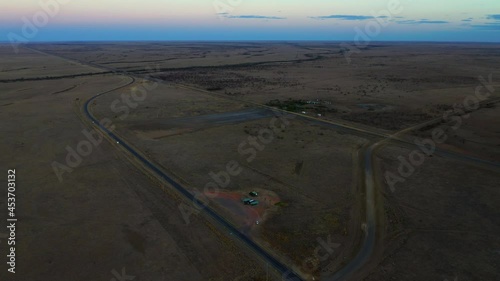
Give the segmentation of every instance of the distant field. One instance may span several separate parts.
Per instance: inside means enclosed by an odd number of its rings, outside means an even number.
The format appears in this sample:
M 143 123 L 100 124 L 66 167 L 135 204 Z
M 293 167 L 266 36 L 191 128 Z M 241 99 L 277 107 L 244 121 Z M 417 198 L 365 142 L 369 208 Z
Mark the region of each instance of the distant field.
M 147 73 L 171 83 L 189 84 L 239 99 L 267 103 L 274 99 L 317 100 L 328 102 L 328 111 L 316 108 L 311 111 L 323 112 L 326 118 L 339 118 L 391 130 L 401 129 L 437 116 L 443 112 L 444 106 L 462 101 L 467 95 L 472 93 L 479 82 L 478 76 L 500 75 L 497 65 L 500 53 L 494 45 L 481 45 L 417 44 L 413 45 L 395 44 L 380 44 L 371 46 L 359 53 L 352 53 L 350 65 L 339 45 L 335 43 L 270 43 L 266 44 L 244 43 L 205 43 L 201 44 L 179 43 L 169 45 L 156 44 L 60 45 L 49 45 L 35 46 L 42 50 L 120 70 L 125 70 L 134 73 Z
M 96 128 L 85 115 L 84 103 L 99 93 L 88 108 L 99 119 L 107 118 L 115 128 L 114 133 L 195 195 L 200 189 L 212 209 L 305 280 L 329 280 L 359 253 L 366 253 L 367 212 L 372 206 L 367 199 L 368 173 L 372 167 L 376 233 L 372 247 L 360 269 L 352 273 L 355 280 L 444 280 L 459 276 L 459 280 L 493 280 L 499 273 L 495 258 L 500 248 L 497 237 L 499 216 L 493 209 L 499 200 L 498 181 L 500 153 L 498 110 L 499 90 L 491 91 L 490 101 L 469 112 L 456 113 L 491 74 L 491 89 L 498 88 L 500 48 L 493 44 L 375 43 L 346 59 L 346 49 L 333 42 L 231 42 L 121 43 L 28 44 L 15 56 L 8 45 L 0 45 L 0 114 L 5 135 L 0 142 L 4 166 L 15 164 L 27 175 L 20 180 L 20 195 L 25 201 L 21 253 L 26 259 L 25 279 L 67 280 L 77 263 L 83 272 L 80 276 L 94 281 L 125 265 L 143 280 L 187 280 L 178 274 L 189 271 L 188 280 L 266 280 L 268 263 L 203 212 L 192 214 L 188 224 L 179 206 L 195 206 L 155 175 L 117 143 L 106 138 L 59 182 L 52 165 L 56 161 L 66 164 L 69 151 L 86 138 L 82 131 Z M 432 138 L 435 127 L 441 128 L 448 138 L 411 173 L 393 193 L 385 176 L 387 171 L 398 172 L 400 156 L 408 157 L 416 140 Z M 228 169 L 234 162 L 242 170 L 222 184 L 213 178 Z M 338 246 L 321 260 L 317 250 L 326 239 Z M 252 207 L 240 202 L 252 191 L 259 191 L 260 205 Z M 463 122 L 459 126 L 441 116 L 450 109 Z M 215 195 L 202 189 L 213 181 L 220 187 Z M 399 141 L 379 142 L 398 132 Z M 279 281 L 281 275 L 271 268 L 271 278 Z M 68 253 L 71 244 L 85 250 Z M 366 153 L 376 143 L 373 156 Z M 104 257 L 98 265 L 95 257 Z
M 23 259 L 18 265 L 16 276 L 21 280 L 74 280 L 76 273 L 81 280 L 109 280 L 113 278 L 112 270 L 120 272 L 125 267 L 127 273 L 145 280 L 205 280 L 222 276 L 245 280 L 256 279 L 266 275 L 260 262 L 240 251 L 235 251 L 235 243 L 225 238 L 202 217 L 192 216 L 190 225 L 186 226 L 184 219 L 178 209 L 178 197 L 164 194 L 160 184 L 144 174 L 133 165 L 105 139 L 83 158 L 81 164 L 64 171 L 60 182 L 52 166 L 55 161 L 67 166 L 68 149 L 77 150 L 80 143 L 89 140 L 81 131 L 93 129 L 83 116 L 82 107 L 85 101 L 97 94 L 125 86 L 132 80 L 122 75 L 98 75 L 50 80 L 43 77 L 103 71 L 97 69 L 27 50 L 16 56 L 11 53 L 10 47 L 1 47 L 0 57 L 3 70 L 14 67 L 22 70 L 0 72 L 0 79 L 41 78 L 32 81 L 0 83 L 0 112 L 2 132 L 0 147 L 3 156 L 0 161 L 2 167 L 17 167 L 17 189 L 19 217 L 22 222 L 17 232 L 18 245 L 16 254 Z M 7 209 L 6 192 L 2 192 L 0 207 Z M 7 251 L 7 243 L 3 240 L 0 247 L 3 253 Z

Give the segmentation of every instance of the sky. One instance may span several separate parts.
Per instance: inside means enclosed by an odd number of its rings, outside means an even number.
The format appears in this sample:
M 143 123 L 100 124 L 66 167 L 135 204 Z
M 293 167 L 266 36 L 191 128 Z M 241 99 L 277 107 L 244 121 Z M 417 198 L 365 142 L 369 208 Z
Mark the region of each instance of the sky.
M 14 42 L 65 41 L 142 41 L 197 40 L 202 41 L 285 40 L 380 41 L 435 41 L 500 42 L 500 0 L 292 0 L 72 0 L 26 0 L 12 1 L 2 0 L 0 4 L 0 41 Z

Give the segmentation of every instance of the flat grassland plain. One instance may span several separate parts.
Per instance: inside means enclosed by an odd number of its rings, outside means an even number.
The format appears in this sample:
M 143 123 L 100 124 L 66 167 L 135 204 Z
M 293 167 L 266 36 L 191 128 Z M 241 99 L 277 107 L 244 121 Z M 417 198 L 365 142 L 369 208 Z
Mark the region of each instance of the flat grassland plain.
M 284 276 L 232 232 L 208 215 L 205 209 L 186 198 L 108 136 L 92 145 L 88 154 L 81 143 L 89 138 L 83 130 L 100 132 L 86 114 L 86 101 L 92 115 L 112 126 L 114 134 L 198 198 L 237 230 L 305 280 L 432 280 L 493 280 L 499 275 L 500 233 L 498 206 L 500 199 L 500 118 L 498 86 L 500 51 L 498 44 L 375 43 L 359 51 L 343 49 L 339 43 L 314 42 L 152 43 L 89 43 L 27 44 L 15 55 L 7 44 L 0 47 L 0 112 L 3 134 L 1 167 L 17 169 L 19 227 L 18 280 L 111 280 L 124 269 L 138 280 L 283 280 Z M 259 206 L 246 206 L 240 201 L 251 191 L 258 191 Z M 0 208 L 7 209 L 6 200 L 1 200 Z M 68 149 L 77 152 L 68 158 Z

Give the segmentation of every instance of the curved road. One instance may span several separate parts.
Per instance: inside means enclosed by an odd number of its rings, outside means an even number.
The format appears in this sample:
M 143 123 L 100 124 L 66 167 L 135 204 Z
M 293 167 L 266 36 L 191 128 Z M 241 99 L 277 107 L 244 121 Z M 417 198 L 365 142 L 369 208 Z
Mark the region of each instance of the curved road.
M 187 199 L 202 206 L 205 204 L 199 200 L 183 186 L 166 174 L 152 162 L 145 158 L 140 153 L 130 146 L 122 139 L 108 129 L 94 117 L 90 110 L 90 105 L 92 101 L 103 95 L 133 84 L 136 80 L 134 76 L 117 69 L 107 68 L 100 65 L 81 61 L 54 54 L 49 53 L 26 47 L 24 48 L 40 53 L 60 58 L 71 61 L 77 61 L 78 63 L 109 70 L 118 75 L 123 75 L 133 79 L 130 83 L 98 94 L 86 101 L 83 109 L 86 117 L 107 135 L 113 141 L 131 154 L 142 164 L 151 170 L 154 174 L 168 183 L 173 187 Z M 299 275 L 278 260 L 249 238 L 209 207 L 207 206 L 201 210 L 210 217 L 219 223 L 235 236 L 258 254 L 269 264 L 280 272 L 284 281 L 304 281 Z M 142 78 L 159 82 L 153 79 L 141 77 Z
M 131 154 L 141 163 L 152 171 L 160 178 L 167 182 L 187 199 L 202 206 L 205 204 L 198 199 L 184 187 L 166 174 L 152 162 L 145 158 L 140 153 L 130 146 L 122 139 L 102 125 L 92 114 L 89 109 L 89 107 L 92 101 L 93 101 L 100 96 L 115 90 L 113 90 L 98 94 L 91 98 L 85 103 L 84 108 L 85 115 L 106 134 L 111 139 Z M 206 214 L 219 223 L 267 261 L 281 273 L 286 275 L 286 280 L 293 281 L 302 281 L 303 279 L 291 269 L 279 261 L 248 237 L 242 233 L 231 224 L 209 207 L 208 206 L 203 208 L 203 210 Z
M 400 135 L 429 126 L 433 126 L 437 125 L 441 122 L 442 118 L 438 118 L 401 130 L 393 135 L 372 144 L 364 152 L 366 208 L 366 224 L 364 225 L 365 235 L 362 247 L 354 259 L 350 261 L 347 265 L 331 277 L 325 280 L 329 281 L 346 280 L 351 274 L 362 267 L 367 261 L 371 255 L 375 246 L 376 228 L 376 219 L 375 215 L 376 211 L 375 202 L 375 185 L 373 159 L 375 151 L 382 147 L 387 142 L 393 141 L 406 146 L 412 143 L 399 137 Z M 457 153 L 441 149 L 436 146 L 434 154 L 457 160 L 468 162 L 473 162 L 496 167 L 500 167 L 500 163 L 486 160 L 467 155 Z M 489 99 L 480 104 L 495 103 L 500 102 L 500 99 Z
M 324 279 L 328 281 L 338 281 L 348 279 L 350 275 L 361 268 L 368 260 L 371 256 L 375 245 L 376 232 L 375 205 L 375 183 L 373 173 L 373 152 L 377 149 L 384 143 L 391 140 L 407 146 L 415 147 L 416 145 L 404 139 L 398 137 L 398 135 L 429 125 L 441 120 L 441 117 L 403 130 L 393 135 L 386 135 L 346 125 L 313 118 L 313 122 L 332 127 L 336 129 L 369 136 L 386 137 L 381 140 L 368 147 L 364 153 L 365 175 L 366 213 L 366 223 L 364 226 L 365 235 L 362 247 L 353 260 L 332 276 Z M 92 121 L 112 139 L 135 157 L 143 164 L 150 169 L 158 176 L 170 184 L 189 200 L 201 205 L 205 205 L 199 200 L 185 188 L 163 172 L 153 163 L 145 158 L 131 147 L 124 141 L 107 129 L 93 117 L 89 110 L 89 106 L 92 101 L 102 95 L 111 91 L 96 95 L 85 103 L 84 109 L 88 118 Z M 301 277 L 271 255 L 210 208 L 207 207 L 203 209 L 205 213 L 218 222 L 266 260 L 270 264 L 280 272 L 285 275 L 287 281 L 298 281 L 303 280 Z M 441 149 L 436 147 L 435 154 L 454 159 L 469 162 L 474 162 L 499 167 L 500 163 L 490 161 Z M 311 120 L 310 116 L 305 116 L 297 114 L 301 119 Z M 264 107 L 276 112 L 276 109 L 265 106 Z M 133 76 L 128 76 L 134 79 Z M 257 104 L 262 107 L 263 105 Z
M 345 280 L 353 273 L 358 270 L 365 264 L 372 254 L 375 243 L 376 232 L 375 205 L 375 185 L 372 162 L 374 153 L 381 145 L 387 141 L 393 141 L 408 147 L 416 147 L 416 145 L 410 141 L 398 137 L 398 135 L 429 125 L 441 120 L 441 118 L 437 118 L 433 120 L 403 130 L 393 135 L 379 132 L 375 130 L 368 130 L 338 122 L 330 121 L 296 113 L 281 110 L 264 105 L 247 101 L 240 102 L 248 103 L 274 111 L 279 111 L 284 113 L 297 115 L 300 119 L 311 121 L 318 124 L 358 135 L 379 138 L 378 142 L 374 143 L 364 151 L 365 177 L 366 207 L 366 223 L 364 226 L 365 235 L 362 247 L 353 260 L 332 276 L 325 278 L 332 281 Z M 149 168 L 159 177 L 165 180 L 188 199 L 203 205 L 203 202 L 196 199 L 194 195 L 159 169 L 156 165 L 145 158 L 117 136 L 108 130 L 100 123 L 95 119 L 89 111 L 90 102 L 102 95 L 114 91 L 113 90 L 96 95 L 87 101 L 84 108 L 86 116 L 92 121 L 112 139 L 134 156 L 144 165 Z M 203 211 L 221 224 L 260 255 L 280 272 L 288 274 L 286 280 L 293 281 L 298 281 L 302 280 L 299 276 L 272 256 L 211 209 L 207 207 Z M 496 167 L 500 167 L 500 163 L 486 160 L 442 149 L 436 148 L 434 154 L 457 160 Z M 103 69 L 109 70 L 117 74 L 126 75 L 134 79 L 133 75 L 122 70 L 106 67 L 96 64 L 76 60 L 80 63 Z M 214 93 L 193 87 L 183 85 L 182 87 L 214 95 Z M 62 56 L 46 53 L 47 54 L 70 60 L 75 59 L 67 58 Z M 158 82 L 156 79 L 147 77 L 146 79 Z M 30 49 L 38 52 L 45 53 L 34 49 Z

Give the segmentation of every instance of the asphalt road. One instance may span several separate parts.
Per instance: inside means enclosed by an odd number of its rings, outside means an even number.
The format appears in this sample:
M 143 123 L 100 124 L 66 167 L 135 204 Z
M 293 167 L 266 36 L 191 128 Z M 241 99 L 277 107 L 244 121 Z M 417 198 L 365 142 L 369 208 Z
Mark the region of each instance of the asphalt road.
M 44 52 L 34 49 L 26 47 L 28 49 L 40 53 L 61 58 L 70 61 L 76 61 L 80 63 L 103 69 L 109 70 L 118 75 L 123 75 L 132 78 L 132 81 L 126 85 L 98 94 L 86 101 L 83 109 L 86 117 L 113 141 L 118 145 L 135 157 L 138 161 L 151 170 L 154 174 L 168 183 L 187 199 L 198 204 L 202 207 L 205 203 L 197 199 L 195 195 L 191 193 L 183 186 L 165 173 L 152 162 L 145 158 L 137 151 L 125 142 L 125 141 L 109 130 L 92 115 L 89 108 L 92 102 L 102 95 L 112 92 L 119 88 L 122 88 L 135 82 L 135 77 L 123 71 L 104 67 L 100 65 L 89 63 L 58 55 Z M 240 231 L 209 207 L 207 206 L 201 210 L 207 215 L 222 225 L 230 233 L 244 243 L 251 249 L 259 255 L 270 265 L 281 273 L 283 281 L 304 281 L 299 275 L 278 260 Z M 154 80 L 154 82 L 162 82 L 160 81 Z
M 404 132 L 408 132 L 419 128 L 439 120 L 439 118 L 411 127 L 393 135 L 382 133 L 376 130 L 368 130 L 337 122 L 329 121 L 309 116 L 291 112 L 284 111 L 260 104 L 246 101 L 241 102 L 255 105 L 275 112 L 279 111 L 289 114 L 295 114 L 301 119 L 310 121 L 314 124 L 325 126 L 356 135 L 378 139 L 379 141 L 375 143 L 364 151 L 366 202 L 366 222 L 364 226 L 365 234 L 362 247 L 354 259 L 349 262 L 346 266 L 332 276 L 325 278 L 329 281 L 346 280 L 353 273 L 361 268 L 368 260 L 372 254 L 375 243 L 376 234 L 375 205 L 374 192 L 375 194 L 375 182 L 373 176 L 373 154 L 376 149 L 380 148 L 382 144 L 388 141 L 392 141 L 409 148 L 416 148 L 417 146 L 407 139 L 399 138 L 398 135 Z M 106 93 L 101 93 L 88 100 L 85 105 L 85 112 L 88 118 L 103 130 L 107 135 L 135 157 L 144 165 L 150 169 L 158 176 L 170 184 L 188 199 L 203 205 L 203 202 L 198 201 L 195 196 L 178 183 L 160 170 L 156 165 L 145 158 L 131 147 L 123 140 L 102 126 L 91 114 L 88 107 L 91 101 Z M 302 280 L 299 276 L 272 256 L 211 209 L 207 207 L 203 211 L 218 222 L 262 257 L 280 272 L 288 274 L 284 280 L 291 281 L 297 281 Z M 472 163 L 497 167 L 500 167 L 500 163 L 482 159 L 437 148 L 436 147 L 435 155 Z M 142 77 L 122 70 L 106 67 L 96 64 L 78 61 L 80 63 L 112 71 L 117 74 L 126 75 L 131 77 L 135 76 Z M 218 95 L 201 89 L 185 86 L 183 87 L 214 95 Z M 61 57 L 68 60 L 75 60 L 73 59 L 51 54 L 50 55 Z M 157 82 L 162 82 L 155 79 L 145 78 Z
M 145 158 L 137 151 L 126 143 L 125 141 L 109 130 L 93 116 L 89 109 L 90 104 L 97 98 L 112 91 L 108 91 L 97 95 L 88 100 L 84 106 L 84 110 L 86 117 L 102 130 L 107 136 L 132 155 L 141 163 L 152 171 L 160 178 L 167 182 L 186 198 L 190 201 L 195 202 L 201 206 L 205 203 L 197 199 L 195 195 L 190 192 L 183 186 L 166 174 L 152 162 Z M 269 264 L 285 275 L 286 275 L 287 281 L 302 281 L 303 279 L 292 270 L 282 263 L 237 229 L 231 224 L 209 207 L 205 207 L 202 211 L 210 217 L 219 223 L 235 236 L 266 260 Z
M 374 192 L 375 194 L 375 182 L 373 176 L 373 152 L 384 143 L 388 141 L 393 141 L 408 147 L 416 148 L 416 145 L 404 139 L 397 137 L 400 133 L 393 135 L 382 134 L 376 131 L 371 131 L 346 125 L 305 116 L 298 114 L 300 118 L 314 123 L 357 135 L 361 135 L 367 137 L 375 137 L 381 139 L 364 151 L 365 171 L 366 213 L 366 222 L 364 226 L 365 235 L 362 247 L 353 260 L 332 276 L 326 278 L 327 281 L 335 281 L 348 280 L 349 276 L 363 267 L 371 256 L 375 245 L 376 232 L 375 205 Z M 284 280 L 289 281 L 301 281 L 301 277 L 285 265 L 280 262 L 228 222 L 221 216 L 208 207 L 203 211 L 218 222 L 262 257 L 271 265 L 284 275 Z M 153 163 L 146 159 L 121 139 L 105 128 L 90 114 L 88 107 L 91 102 L 102 94 L 92 97 L 85 105 L 85 114 L 102 129 L 106 134 L 134 156 L 143 164 L 150 169 L 160 177 L 169 183 L 189 200 L 203 205 L 203 202 L 199 201 L 184 187 L 165 174 Z M 437 148 L 434 154 L 458 160 L 468 162 L 475 162 L 481 164 L 499 167 L 500 163 L 490 161 Z M 404 130 L 402 132 L 413 130 L 428 124 L 429 122 L 424 123 Z M 275 111 L 277 109 L 265 107 L 270 110 Z M 235 117 L 230 114 L 229 117 Z

